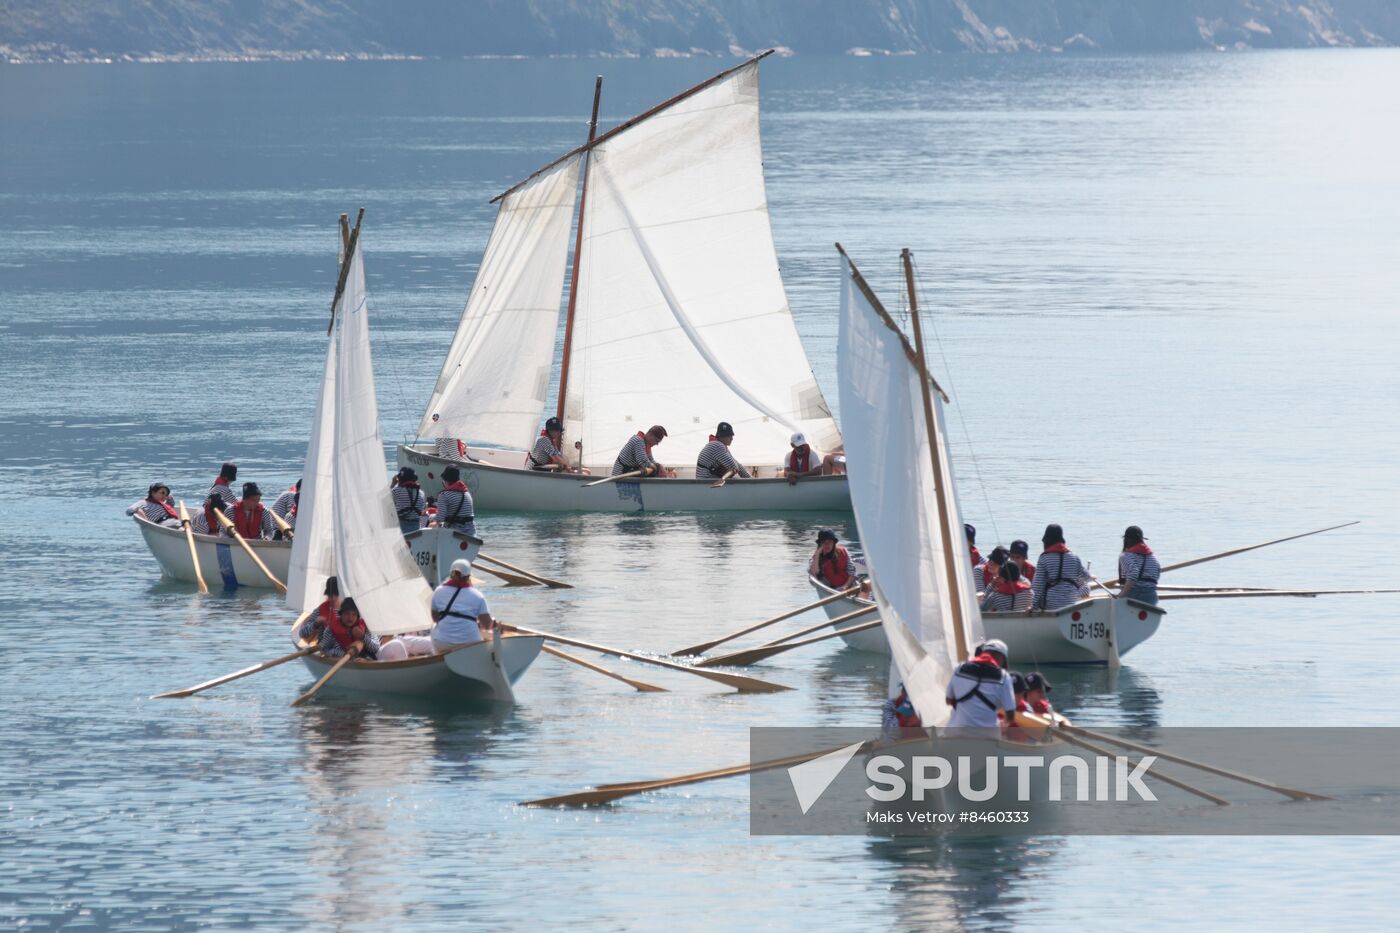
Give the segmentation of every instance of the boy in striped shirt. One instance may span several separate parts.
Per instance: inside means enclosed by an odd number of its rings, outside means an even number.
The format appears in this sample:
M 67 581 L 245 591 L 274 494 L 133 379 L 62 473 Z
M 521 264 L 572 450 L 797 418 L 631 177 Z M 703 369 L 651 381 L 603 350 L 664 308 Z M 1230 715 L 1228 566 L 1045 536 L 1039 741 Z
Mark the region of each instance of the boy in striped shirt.
M 735 460 L 729 449 L 734 437 L 733 426 L 727 422 L 720 422 L 707 443 L 698 454 L 695 473 L 696 479 L 719 479 L 732 472 L 744 478 L 750 478 L 750 472 Z

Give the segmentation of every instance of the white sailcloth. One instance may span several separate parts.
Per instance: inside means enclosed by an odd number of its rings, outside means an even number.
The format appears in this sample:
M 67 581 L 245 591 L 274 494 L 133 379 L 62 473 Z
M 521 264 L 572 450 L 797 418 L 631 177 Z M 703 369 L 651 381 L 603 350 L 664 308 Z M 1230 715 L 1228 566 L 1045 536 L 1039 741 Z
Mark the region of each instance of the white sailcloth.
M 848 460 L 850 492 L 861 544 L 875 583 L 874 590 L 898 675 L 926 726 L 944 725 L 950 712 L 943 697 L 957 659 L 954 601 L 959 601 L 969 650 L 984 637 L 980 614 L 968 584 L 971 573 L 943 438 L 939 437 L 939 474 L 935 476 L 924 415 L 919 373 L 907 357 L 899 335 L 885 325 L 852 280 L 850 264 L 843 257 L 838 375 Z M 940 531 L 935 489 L 937 482 L 947 484 L 949 534 Z M 941 400 L 934 391 L 935 431 L 944 434 Z M 944 541 L 953 541 L 953 580 L 948 576 Z
M 337 341 L 334 335 L 329 339 L 321 384 L 318 393 L 301 481 L 285 600 L 288 607 L 300 612 L 316 606 L 322 600 L 325 579 L 335 574 L 332 460 L 335 435 L 335 395 L 337 360 Z
M 388 485 L 388 473 L 380 433 L 370 345 L 362 249 L 354 249 L 341 307 L 338 364 L 335 385 L 333 484 L 335 561 L 342 597 L 353 597 L 370 630 L 379 636 L 431 628 L 429 605 L 431 593 L 404 542 Z
M 502 199 L 498 215 L 458 329 L 418 430 L 421 437 L 451 436 L 511 448 L 529 447 L 538 429 L 549 386 L 578 177 L 579 158 L 574 156 Z
M 592 150 L 566 408 L 566 431 L 584 445 L 585 463 L 606 468 L 627 438 L 657 422 L 667 427 L 669 436 L 657 455 L 664 463 L 691 463 L 719 421 L 730 421 L 737 431 L 731 451 L 744 464 L 777 464 L 789 452 L 789 434 L 800 429 L 818 449 L 831 450 L 842 440 L 813 374 L 794 324 L 781 279 L 768 216 L 759 127 L 758 67 L 756 62 L 609 138 Z

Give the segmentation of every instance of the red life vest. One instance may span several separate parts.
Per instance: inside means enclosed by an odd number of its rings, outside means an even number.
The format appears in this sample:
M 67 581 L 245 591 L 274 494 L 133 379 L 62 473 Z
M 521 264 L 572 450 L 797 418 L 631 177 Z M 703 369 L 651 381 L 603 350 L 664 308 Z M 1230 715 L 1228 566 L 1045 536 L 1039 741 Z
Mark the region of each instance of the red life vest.
M 644 433 L 639 431 L 636 435 L 637 437 L 642 439 L 643 441 L 648 459 L 652 459 L 652 444 L 647 441 L 647 435 Z
M 1032 582 L 1036 572 L 1036 566 L 1027 560 L 1017 559 L 1017 562 L 1021 570 L 1022 576 L 1027 582 Z
M 161 506 L 169 517 L 178 520 L 178 513 L 165 501 L 158 501 L 148 497 L 146 501 Z
M 849 583 L 851 578 L 849 571 L 850 563 L 848 553 L 844 547 L 836 545 L 830 554 L 820 554 L 818 560 L 819 576 L 830 585 L 839 589 L 845 588 Z
M 1014 582 L 998 579 L 992 584 L 996 592 L 1014 596 L 1020 593 L 1030 590 L 1031 586 L 1023 580 L 1019 580 Z
M 788 473 L 803 473 L 807 472 L 810 458 L 810 445 L 803 445 L 803 446 L 792 450 L 789 456 Z
M 220 510 L 217 497 L 212 497 L 204 503 L 204 513 L 208 530 L 207 534 L 216 535 L 220 534 L 221 529 L 221 525 L 214 513 Z
M 233 520 L 235 528 L 243 538 L 260 538 L 262 531 L 262 523 L 264 508 L 260 503 L 250 506 L 245 506 L 245 501 L 240 499 L 233 508 Z
M 911 712 L 907 714 L 901 712 L 899 708 L 903 705 L 910 702 L 906 690 L 902 690 L 895 702 L 894 715 L 900 728 L 921 728 L 922 723 L 917 711 L 913 711 L 912 704 L 910 704 Z
M 1035 701 L 1032 707 L 1032 711 L 1038 715 L 1050 715 L 1053 711 L 1050 702 L 1044 699 Z
M 982 558 L 978 549 L 975 545 L 969 545 L 972 565 L 974 570 L 982 564 Z
M 989 561 L 982 565 L 983 583 L 982 589 L 984 590 L 995 585 L 1000 578 L 1000 566 L 994 565 Z
M 327 622 L 327 626 L 333 637 L 343 650 L 347 651 L 354 642 L 363 640 L 366 628 L 363 618 L 355 625 L 354 629 L 350 629 L 345 626 L 338 612 L 331 616 Z
M 462 459 L 466 459 L 467 455 L 467 448 L 463 441 L 457 438 L 456 442 L 459 455 Z

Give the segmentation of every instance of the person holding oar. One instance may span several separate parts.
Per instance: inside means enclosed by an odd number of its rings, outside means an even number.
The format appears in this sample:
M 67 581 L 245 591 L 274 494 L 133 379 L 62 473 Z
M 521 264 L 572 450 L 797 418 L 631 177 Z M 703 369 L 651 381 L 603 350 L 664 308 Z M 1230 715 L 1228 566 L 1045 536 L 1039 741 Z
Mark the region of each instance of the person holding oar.
M 564 457 L 562 448 L 563 426 L 560 418 L 551 416 L 547 419 L 533 448 L 527 455 L 527 467 L 533 471 L 572 473 L 590 475 L 590 471 L 581 467 L 571 467 Z
M 353 598 L 348 597 L 341 601 L 337 611 L 331 615 L 320 635 L 319 652 L 327 657 L 337 658 L 348 654 L 376 661 L 380 647 L 378 637 L 368 630 L 366 623 L 361 617 Z
M 198 534 L 218 536 L 222 533 L 222 527 L 215 515 L 215 511 L 222 512 L 227 516 L 229 507 L 224 502 L 219 494 L 211 492 L 202 505 L 202 509 L 194 515 L 191 522 L 191 529 Z
M 473 497 L 469 489 L 461 479 L 460 470 L 455 466 L 448 466 L 442 470 L 441 476 L 444 483 L 443 489 L 436 498 L 437 520 L 442 527 L 461 531 L 470 535 L 476 535 Z
M 336 614 L 341 603 L 338 577 L 332 576 L 327 578 L 323 591 L 325 598 L 313 613 L 309 614 L 297 631 L 297 637 L 301 642 L 308 643 L 318 642 L 322 634 Z
M 482 626 L 489 630 L 495 626 L 486 599 L 471 583 L 472 564 L 465 559 L 458 559 L 453 562 L 449 576 L 434 591 L 431 603 L 431 614 L 435 624 L 431 637 L 434 649 L 441 652 L 450 648 L 483 640 Z
M 302 481 L 300 477 L 294 484 L 278 496 L 271 507 L 274 514 L 294 525 L 294 521 L 288 515 L 295 515 L 295 508 L 299 500 L 299 489 Z
M 236 501 L 229 514 L 239 535 L 246 540 L 255 540 L 260 538 L 271 540 L 277 536 L 278 530 L 270 512 L 261 503 L 261 492 L 256 483 L 248 482 L 243 485 L 243 497 Z
M 152 523 L 172 527 L 179 527 L 181 523 L 178 513 L 170 504 L 170 488 L 166 484 L 158 482 L 149 485 L 147 497 L 134 503 L 126 509 L 126 514 L 134 515 L 139 512 Z
M 751 474 L 743 465 L 738 463 L 729 450 L 734 438 L 734 429 L 729 422 L 720 422 L 714 434 L 710 435 L 707 443 L 698 454 L 695 472 L 696 479 L 720 479 L 732 474 L 745 478 L 751 478 Z
M 675 471 L 664 467 L 652 458 L 652 449 L 668 436 L 665 426 L 655 424 L 645 432 L 638 432 L 625 443 L 619 452 L 611 469 L 610 476 L 635 475 L 674 478 Z
M 1157 587 L 1161 573 L 1161 565 L 1147 544 L 1141 528 L 1135 525 L 1127 527 L 1123 536 L 1123 549 L 1118 562 L 1118 578 L 1123 582 L 1119 596 L 1154 605 L 1158 603 Z

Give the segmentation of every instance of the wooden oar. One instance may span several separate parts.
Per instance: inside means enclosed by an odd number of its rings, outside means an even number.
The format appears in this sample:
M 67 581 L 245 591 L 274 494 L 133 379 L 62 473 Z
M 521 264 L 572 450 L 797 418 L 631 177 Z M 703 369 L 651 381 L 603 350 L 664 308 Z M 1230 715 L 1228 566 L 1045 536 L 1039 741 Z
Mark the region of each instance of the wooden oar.
M 1341 590 L 1269 590 L 1235 591 L 1230 590 L 1211 592 L 1165 593 L 1158 595 L 1161 600 L 1177 599 L 1234 598 L 1259 597 L 1298 597 L 1309 598 L 1321 595 L 1390 594 L 1400 592 L 1396 589 L 1343 589 Z
M 725 473 L 718 481 L 711 484 L 711 488 L 720 488 L 724 486 L 727 481 L 727 479 L 736 474 L 736 471 L 731 470 Z
M 1065 734 L 1065 730 L 1073 728 L 1062 721 L 1052 722 L 1030 713 L 1018 712 L 1016 718 L 1018 722 L 1024 720 L 1036 725 L 1047 728 L 1047 731 L 1055 730 L 1059 738 L 1102 757 L 1111 759 L 1119 757 L 1123 757 L 1129 767 L 1136 769 L 1141 762 L 1126 756 L 1119 756 L 1112 751 L 1073 735 Z M 1229 801 L 1216 795 L 1174 777 L 1154 771 L 1149 771 L 1149 777 L 1179 788 L 1220 806 L 1230 806 Z M 1159 757 L 1163 757 L 1154 750 L 1147 750 Z
M 1160 569 L 1165 572 L 1216 560 L 1226 557 L 1265 547 L 1359 524 L 1359 520 L 1345 523 L 1253 545 L 1233 549 L 1165 566 Z M 1108 585 L 1113 586 L 1120 585 L 1123 581 L 1119 580 L 1110 581 Z
M 880 626 L 882 621 L 878 619 L 862 624 L 788 643 L 769 645 L 705 659 L 697 663 L 697 667 L 726 666 L 738 666 L 752 664 L 782 652 L 833 638 L 864 631 Z
M 642 681 L 631 679 L 581 658 L 564 652 L 545 644 L 541 649 L 546 653 L 627 684 L 642 692 L 670 692 L 665 688 L 650 684 Z
M 588 488 L 599 485 L 641 475 L 645 471 L 641 470 L 636 470 L 582 484 L 582 488 Z
M 179 503 L 179 516 L 186 538 L 198 587 L 201 593 L 208 593 L 208 587 L 203 577 L 198 556 L 189 514 L 182 499 Z
M 269 510 L 269 512 L 283 534 L 288 540 L 292 540 L 294 533 L 293 527 L 275 512 Z
M 1278 793 L 1296 800 L 1329 800 L 1333 798 L 1306 791 L 1286 787 L 1258 778 L 1166 752 L 1162 750 L 1106 734 L 1061 722 L 1053 725 L 1053 729 L 1066 733 L 1065 738 L 1069 741 L 1070 735 L 1085 736 L 1155 756 L 1164 760 L 1170 761 Z M 1018 719 L 1028 714 L 1017 713 Z M 1038 722 L 1050 725 L 1044 719 Z M 1032 715 L 1032 721 L 1039 719 Z
M 229 534 L 237 540 L 251 559 L 274 585 L 284 594 L 287 590 L 286 585 L 272 574 L 266 565 L 237 530 L 233 522 L 219 509 L 215 508 L 213 513 Z
M 715 646 L 776 623 L 846 597 L 859 590 L 859 585 L 853 585 L 847 589 L 786 612 L 711 641 L 701 643 L 672 652 L 676 656 L 698 655 Z
M 763 644 L 757 647 L 765 648 L 783 644 L 808 635 L 827 627 L 837 625 L 874 612 L 878 611 L 878 606 L 869 606 L 827 620 L 821 623 L 798 630 L 783 637 Z
M 494 569 L 483 564 L 475 564 L 473 568 L 474 572 L 478 570 L 496 577 L 506 582 L 507 586 L 522 586 L 543 585 L 533 578 L 521 576 L 504 571 Z
M 362 642 L 356 640 L 350 647 L 322 678 L 311 688 L 292 702 L 289 706 L 298 707 L 309 701 L 327 682 L 355 657 L 363 646 Z
M 551 588 L 574 588 L 571 584 L 561 581 L 552 579 L 521 568 L 482 552 L 478 552 L 476 561 L 484 561 L 514 572 Z
M 702 670 L 664 660 L 578 640 L 551 633 L 532 630 L 505 624 L 506 629 L 529 635 L 542 636 L 551 641 L 595 651 L 690 674 L 730 686 L 741 692 L 767 693 L 785 691 L 793 688 L 749 677 Z

